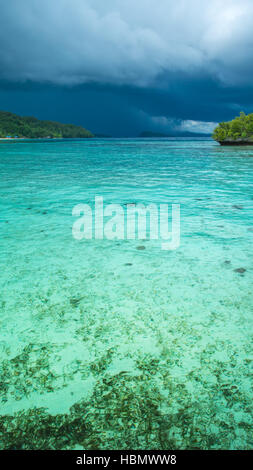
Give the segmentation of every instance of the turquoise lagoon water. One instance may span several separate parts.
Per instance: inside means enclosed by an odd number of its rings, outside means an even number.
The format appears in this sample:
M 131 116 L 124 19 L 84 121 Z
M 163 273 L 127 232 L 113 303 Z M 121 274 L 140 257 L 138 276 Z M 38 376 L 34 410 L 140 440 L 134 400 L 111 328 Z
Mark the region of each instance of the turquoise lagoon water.
M 252 253 L 253 229 L 253 148 L 222 148 L 210 140 L 109 139 L 99 140 L 0 144 L 0 213 L 1 245 L 0 249 L 1 399 L 0 432 L 1 448 L 22 449 L 245 449 L 252 448 L 252 286 L 253 276 Z M 159 240 L 75 240 L 72 236 L 72 207 L 79 202 L 93 204 L 96 195 L 104 196 L 104 203 L 179 203 L 181 207 L 181 245 L 176 251 L 163 251 Z

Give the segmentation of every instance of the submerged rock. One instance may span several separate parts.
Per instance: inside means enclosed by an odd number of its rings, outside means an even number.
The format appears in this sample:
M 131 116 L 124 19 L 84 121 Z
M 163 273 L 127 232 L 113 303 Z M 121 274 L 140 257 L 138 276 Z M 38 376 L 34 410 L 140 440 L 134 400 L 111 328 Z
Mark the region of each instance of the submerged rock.
M 139 250 L 144 250 L 147 248 L 145 246 L 141 245 L 142 246 L 137 246 L 136 249 Z
M 238 268 L 234 269 L 234 273 L 235 272 L 242 274 L 247 271 L 246 270 L 246 269 L 242 267 L 243 268 Z
M 83 298 L 71 298 L 70 300 L 70 304 L 75 307 L 79 304 L 82 299 Z

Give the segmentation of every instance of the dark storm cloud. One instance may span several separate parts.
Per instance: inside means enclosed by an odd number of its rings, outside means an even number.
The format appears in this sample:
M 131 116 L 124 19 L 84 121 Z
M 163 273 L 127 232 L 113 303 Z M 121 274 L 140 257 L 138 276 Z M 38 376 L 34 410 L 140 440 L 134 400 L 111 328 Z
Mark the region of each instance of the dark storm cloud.
M 241 110 L 248 112 L 253 111 L 253 89 L 249 87 L 225 87 L 210 79 L 202 77 L 194 80 L 174 77 L 174 81 L 170 85 L 169 89 L 145 88 L 129 86 L 121 86 L 90 84 L 72 87 L 44 85 L 28 82 L 21 84 L 16 84 L 8 82 L 0 83 L 0 109 L 8 110 L 23 115 L 33 115 L 39 118 L 57 120 L 68 123 L 81 124 L 95 132 L 121 136 L 137 135 L 144 130 L 151 130 L 163 132 L 169 132 L 183 124 L 182 130 L 189 130 L 206 132 L 211 129 L 203 127 L 206 123 L 230 119 Z M 198 122 L 196 126 L 192 121 Z
M 10 0 L 1 3 L 1 20 L 0 39 L 1 43 L 0 66 L 2 79 L 45 81 L 60 84 L 74 84 L 92 81 L 144 86 L 154 84 L 163 72 L 187 72 L 197 74 L 199 70 L 204 70 L 225 83 L 247 82 L 252 76 L 252 51 L 253 41 L 252 30 L 253 8 L 252 0 L 159 0 L 105 0 L 58 0 L 54 2 L 50 0 Z
M 0 108 L 23 114 L 33 114 L 41 118 L 48 118 L 81 124 L 95 131 L 121 135 L 137 134 L 144 129 L 152 129 L 166 132 L 173 128 L 205 132 L 212 129 L 217 120 L 229 119 L 241 109 L 252 111 L 253 36 L 252 32 L 253 0 L 158 0 L 70 0 L 43 0 L 9 0 L 1 3 L 0 54 Z

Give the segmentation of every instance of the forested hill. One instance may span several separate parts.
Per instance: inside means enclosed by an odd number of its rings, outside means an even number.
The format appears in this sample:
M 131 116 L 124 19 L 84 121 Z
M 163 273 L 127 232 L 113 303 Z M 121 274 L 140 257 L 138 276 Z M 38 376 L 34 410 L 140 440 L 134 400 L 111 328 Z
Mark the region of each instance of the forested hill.
M 71 124 L 64 124 L 57 122 L 40 120 L 34 117 L 21 117 L 10 112 L 0 111 L 0 137 L 5 137 L 9 136 L 13 137 L 36 138 L 88 138 L 93 137 L 93 134 L 89 131 L 82 127 Z
M 228 122 L 221 122 L 214 130 L 213 134 L 213 138 L 221 144 L 233 145 L 234 144 L 253 144 L 253 113 L 247 115 L 242 111 L 239 116 Z

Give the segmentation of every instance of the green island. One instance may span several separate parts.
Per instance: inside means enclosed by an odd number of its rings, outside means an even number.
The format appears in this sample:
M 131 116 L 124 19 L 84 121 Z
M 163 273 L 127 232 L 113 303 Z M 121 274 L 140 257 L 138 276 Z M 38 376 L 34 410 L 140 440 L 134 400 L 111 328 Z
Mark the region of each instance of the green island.
M 228 122 L 222 122 L 215 128 L 212 136 L 214 140 L 218 141 L 222 145 L 253 145 L 253 113 L 247 115 L 242 111 L 239 116 Z
M 10 112 L 0 111 L 0 139 L 23 138 L 31 139 L 46 138 L 90 138 L 95 136 L 92 133 L 81 126 L 70 124 L 62 124 L 62 123 L 45 120 L 40 120 L 34 117 L 22 117 Z

